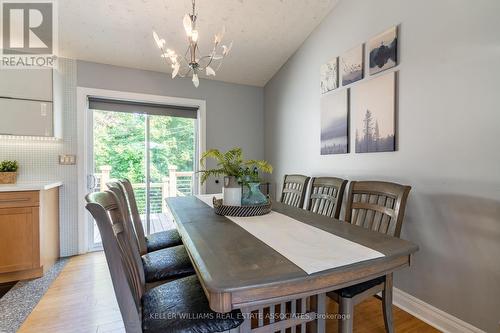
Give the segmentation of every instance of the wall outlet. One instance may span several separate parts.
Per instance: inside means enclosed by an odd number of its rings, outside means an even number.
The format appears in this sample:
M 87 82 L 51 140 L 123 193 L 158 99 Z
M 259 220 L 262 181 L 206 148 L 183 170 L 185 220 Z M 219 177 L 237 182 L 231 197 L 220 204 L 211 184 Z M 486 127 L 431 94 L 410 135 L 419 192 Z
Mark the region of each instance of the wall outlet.
M 59 155 L 59 164 L 62 165 L 75 165 L 76 163 L 76 155 Z

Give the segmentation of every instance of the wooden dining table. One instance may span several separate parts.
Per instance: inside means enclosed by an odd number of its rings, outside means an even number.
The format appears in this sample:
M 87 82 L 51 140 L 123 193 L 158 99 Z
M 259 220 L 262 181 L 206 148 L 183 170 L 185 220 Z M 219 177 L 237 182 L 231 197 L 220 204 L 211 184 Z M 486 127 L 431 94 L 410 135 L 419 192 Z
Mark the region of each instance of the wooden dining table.
M 291 327 L 293 332 L 305 332 L 308 325 L 318 332 L 325 332 L 325 320 L 331 317 L 325 313 L 325 293 L 389 274 L 410 265 L 411 255 L 418 250 L 418 246 L 408 241 L 393 237 L 277 202 L 273 202 L 272 210 L 319 229 L 380 252 L 385 256 L 309 274 L 272 248 L 226 217 L 215 214 L 213 208 L 195 196 L 167 198 L 167 203 L 208 300 L 211 309 L 218 313 L 225 313 L 240 308 L 246 319 L 240 328 L 240 332 L 276 332 Z

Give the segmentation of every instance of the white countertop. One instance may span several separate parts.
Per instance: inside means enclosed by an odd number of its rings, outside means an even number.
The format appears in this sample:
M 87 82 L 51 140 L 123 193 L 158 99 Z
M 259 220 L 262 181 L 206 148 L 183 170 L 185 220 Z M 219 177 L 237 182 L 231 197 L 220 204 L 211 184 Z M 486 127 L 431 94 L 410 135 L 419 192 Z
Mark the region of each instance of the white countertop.
M 27 191 L 33 191 L 48 190 L 57 187 L 62 186 L 63 183 L 60 181 L 53 181 L 51 182 L 28 182 L 24 183 L 24 182 L 13 184 L 0 184 L 0 192 L 6 192 Z

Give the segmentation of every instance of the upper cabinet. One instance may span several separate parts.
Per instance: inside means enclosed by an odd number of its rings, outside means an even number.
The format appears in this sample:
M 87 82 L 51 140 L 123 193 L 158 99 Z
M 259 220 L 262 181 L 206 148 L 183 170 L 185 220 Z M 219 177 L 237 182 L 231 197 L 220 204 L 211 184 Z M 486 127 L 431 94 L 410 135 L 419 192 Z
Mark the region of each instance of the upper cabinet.
M 53 69 L 7 69 L 5 70 L 0 70 L 0 97 L 6 98 L 22 99 L 26 99 L 47 102 L 53 102 Z
M 0 135 L 51 137 L 62 138 L 62 121 L 61 116 L 62 94 L 59 75 L 57 70 L 47 69 L 38 69 L 24 70 L 11 69 L 9 70 L 0 70 Z

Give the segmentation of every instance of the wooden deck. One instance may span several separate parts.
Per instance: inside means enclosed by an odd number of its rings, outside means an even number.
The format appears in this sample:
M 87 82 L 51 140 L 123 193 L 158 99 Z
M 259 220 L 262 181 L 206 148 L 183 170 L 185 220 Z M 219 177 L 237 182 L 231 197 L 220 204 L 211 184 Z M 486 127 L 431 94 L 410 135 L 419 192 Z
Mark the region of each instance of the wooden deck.
M 162 231 L 176 228 L 174 222 L 173 223 L 173 218 L 169 212 L 165 213 L 151 214 L 151 228 L 150 233 L 154 233 Z M 141 218 L 144 222 L 145 218 L 141 216 Z
M 150 234 L 166 230 L 174 229 L 176 228 L 172 217 L 170 213 L 157 213 L 155 214 L 151 214 L 151 227 Z M 100 233 L 94 231 L 94 243 L 101 243 Z M 144 229 L 147 233 L 146 219 L 146 215 L 141 215 L 141 219 L 143 222 Z M 97 230 L 97 227 L 94 221 L 94 230 Z

